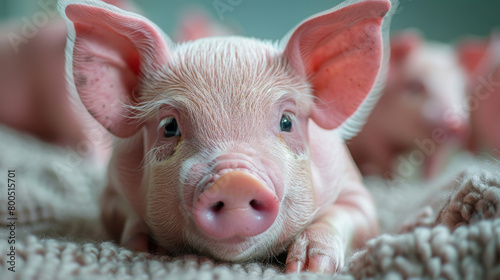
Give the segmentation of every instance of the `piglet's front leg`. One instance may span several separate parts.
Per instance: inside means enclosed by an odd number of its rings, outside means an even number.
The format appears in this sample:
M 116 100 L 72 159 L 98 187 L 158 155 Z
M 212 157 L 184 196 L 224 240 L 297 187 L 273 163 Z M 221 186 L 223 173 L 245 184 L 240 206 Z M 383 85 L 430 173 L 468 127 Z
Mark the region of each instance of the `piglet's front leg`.
M 303 232 L 288 249 L 288 254 L 286 264 L 286 272 L 290 273 L 303 271 L 307 271 L 325 273 L 332 273 L 341 269 L 344 264 L 346 251 L 350 248 L 358 248 L 362 246 L 366 240 L 376 235 L 378 231 L 378 227 L 376 221 L 375 206 L 369 192 L 364 188 L 358 174 L 352 167 L 347 173 L 349 178 L 347 180 L 348 185 L 340 194 L 337 201 L 332 205 Z
M 338 205 L 332 205 L 325 214 L 307 228 L 296 240 L 289 249 L 286 264 L 286 272 L 290 273 L 304 271 L 327 273 L 332 273 L 341 269 L 344 264 L 344 258 L 347 248 L 351 247 L 357 247 L 363 244 L 366 239 L 372 235 L 373 229 L 365 228 L 359 228 L 358 225 L 363 221 L 373 226 L 373 221 L 368 221 L 367 217 L 354 205 L 349 205 L 349 203 Z
M 103 193 L 100 201 L 102 210 L 101 215 L 101 220 L 107 231 L 113 239 L 119 242 L 119 244 L 133 251 L 147 252 L 151 248 L 150 239 L 145 226 L 141 219 L 138 218 L 137 215 L 128 209 L 124 200 L 115 190 L 112 186 L 108 186 Z
M 305 271 L 328 273 L 332 273 L 339 270 L 344 264 L 345 245 L 346 241 L 337 228 L 328 223 L 328 217 L 322 217 L 321 219 L 310 226 L 301 234 L 289 248 L 286 264 L 286 272 L 289 273 Z
M 144 222 L 135 215 L 130 215 L 125 224 L 124 230 L 121 237 L 120 245 L 121 245 L 133 251 L 143 252 L 147 252 L 152 251 L 155 246 L 152 244 Z

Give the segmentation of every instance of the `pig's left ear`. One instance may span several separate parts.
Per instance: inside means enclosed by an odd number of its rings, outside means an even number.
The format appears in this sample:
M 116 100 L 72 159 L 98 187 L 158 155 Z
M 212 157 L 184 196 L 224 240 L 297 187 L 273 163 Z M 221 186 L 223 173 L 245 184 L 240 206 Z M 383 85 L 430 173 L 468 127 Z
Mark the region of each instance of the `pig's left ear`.
M 312 86 L 317 101 L 311 112 L 311 118 L 320 126 L 326 129 L 335 129 L 352 116 L 364 101 L 372 107 L 377 98 L 364 99 L 378 87 L 382 70 L 387 61 L 387 56 L 384 52 L 384 47 L 387 43 L 386 34 L 389 18 L 388 13 L 391 8 L 391 2 L 387 0 L 370 0 L 366 1 L 347 1 L 332 9 L 316 15 L 305 21 L 292 31 L 288 40 L 284 39 L 285 46 L 284 55 L 295 71 L 307 79 Z M 365 112 L 360 120 L 355 120 L 353 124 L 359 127 L 367 113 Z

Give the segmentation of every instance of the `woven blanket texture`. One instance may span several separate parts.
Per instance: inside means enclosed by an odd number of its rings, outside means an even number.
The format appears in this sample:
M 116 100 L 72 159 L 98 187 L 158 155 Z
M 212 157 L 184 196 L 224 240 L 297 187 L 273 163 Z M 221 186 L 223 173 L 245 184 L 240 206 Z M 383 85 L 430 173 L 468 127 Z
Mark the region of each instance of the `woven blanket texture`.
M 4 127 L 0 127 L 0 193 L 0 218 L 3 224 L 7 224 L 9 213 L 7 207 L 7 170 L 16 170 L 16 187 L 15 272 L 9 271 L 10 229 L 4 226 L 0 228 L 0 279 L 242 279 L 359 279 L 363 278 L 386 279 L 500 279 L 500 170 L 498 165 L 491 163 L 466 170 L 452 180 L 417 186 L 385 186 L 386 182 L 366 180 L 378 206 L 382 234 L 367 243 L 365 247 L 347 258 L 348 262 L 342 271 L 333 276 L 309 273 L 283 275 L 283 266 L 276 264 L 250 262 L 238 264 L 217 262 L 208 258 L 196 256 L 171 257 L 132 252 L 109 241 L 99 221 L 99 211 L 97 201 L 105 176 L 103 168 L 79 157 L 75 151 L 49 145 Z

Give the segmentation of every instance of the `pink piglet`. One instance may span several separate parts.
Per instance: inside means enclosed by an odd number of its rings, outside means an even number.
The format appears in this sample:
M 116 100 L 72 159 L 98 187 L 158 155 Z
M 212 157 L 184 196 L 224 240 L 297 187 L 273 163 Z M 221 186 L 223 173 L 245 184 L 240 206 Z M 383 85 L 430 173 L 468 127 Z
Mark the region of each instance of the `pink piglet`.
M 360 245 L 377 233 L 375 208 L 372 199 L 362 183 L 343 140 L 359 128 L 359 124 L 376 100 L 387 60 L 386 45 L 391 6 L 389 0 L 347 1 L 334 8 L 308 18 L 277 43 L 235 36 L 207 38 L 175 44 L 157 27 L 146 18 L 97 1 L 62 1 L 59 10 L 68 23 L 67 73 L 69 85 L 93 117 L 116 137 L 108 170 L 107 186 L 101 198 L 102 220 L 113 237 L 132 250 L 145 251 L 155 245 L 172 255 L 194 252 L 227 261 L 240 261 L 270 257 L 287 250 L 286 271 L 335 272 L 343 266 L 346 250 Z

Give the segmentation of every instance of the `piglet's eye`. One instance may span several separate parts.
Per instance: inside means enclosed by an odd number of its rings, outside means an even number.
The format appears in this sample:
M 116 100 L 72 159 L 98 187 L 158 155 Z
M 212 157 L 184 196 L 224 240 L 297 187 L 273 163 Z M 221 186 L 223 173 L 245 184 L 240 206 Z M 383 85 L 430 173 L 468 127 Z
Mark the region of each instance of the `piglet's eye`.
M 286 132 L 290 132 L 292 128 L 292 122 L 290 118 L 290 117 L 285 114 L 283 114 L 280 121 L 280 130 Z
M 168 118 L 164 120 L 162 120 L 161 124 L 164 128 L 164 136 L 167 137 L 171 137 L 180 136 L 181 134 L 179 128 L 179 127 L 175 118 Z

